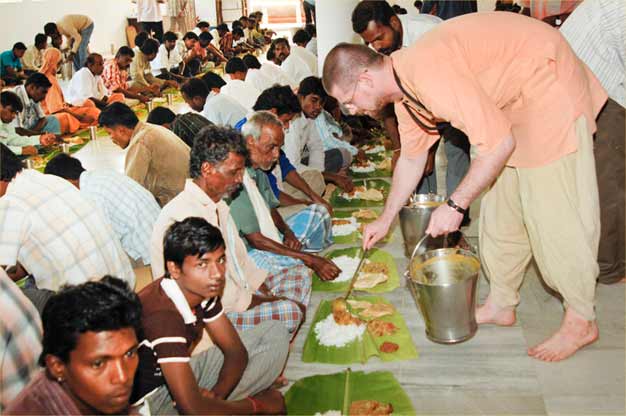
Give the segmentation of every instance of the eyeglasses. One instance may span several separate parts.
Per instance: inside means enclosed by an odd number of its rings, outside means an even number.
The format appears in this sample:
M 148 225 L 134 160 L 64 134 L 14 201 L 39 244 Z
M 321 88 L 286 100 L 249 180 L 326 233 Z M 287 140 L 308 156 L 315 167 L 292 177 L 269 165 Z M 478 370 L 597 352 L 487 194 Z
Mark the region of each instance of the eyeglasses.
M 347 101 L 343 103 L 339 103 L 339 107 L 341 111 L 344 115 L 350 115 L 354 114 L 352 110 L 356 110 L 352 102 L 353 101 L 358 88 L 360 76 L 368 70 L 363 70 L 361 74 L 357 77 L 357 80 L 354 86 L 354 88 L 350 97 Z

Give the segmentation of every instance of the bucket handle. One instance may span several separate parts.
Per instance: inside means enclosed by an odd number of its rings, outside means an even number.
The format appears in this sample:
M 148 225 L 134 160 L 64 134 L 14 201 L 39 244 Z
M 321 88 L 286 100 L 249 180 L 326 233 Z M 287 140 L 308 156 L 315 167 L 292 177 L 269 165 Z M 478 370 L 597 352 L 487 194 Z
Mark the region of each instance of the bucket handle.
M 410 260 L 412 260 L 417 252 L 420 245 L 430 236 L 429 234 L 425 234 L 420 240 L 415 247 L 410 258 Z M 448 244 L 448 234 L 447 232 L 444 236 L 443 241 L 444 247 L 442 248 L 447 248 Z

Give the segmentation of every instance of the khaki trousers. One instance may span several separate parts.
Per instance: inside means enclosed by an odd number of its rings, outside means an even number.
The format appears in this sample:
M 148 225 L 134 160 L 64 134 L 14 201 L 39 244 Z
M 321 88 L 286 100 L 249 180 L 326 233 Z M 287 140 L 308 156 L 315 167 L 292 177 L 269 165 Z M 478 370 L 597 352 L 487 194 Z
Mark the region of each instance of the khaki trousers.
M 317 170 L 308 170 L 299 174 L 309 186 L 316 194 L 321 195 L 324 191 L 326 185 L 322 173 Z M 282 187 L 282 191 L 296 199 L 309 200 L 309 197 L 302 192 L 286 182 L 283 182 Z M 307 205 L 299 204 L 297 205 L 279 207 L 278 210 L 282 217 L 286 219 L 305 208 Z
M 585 119 L 582 115 L 574 124 L 579 143 L 578 151 L 568 155 L 548 165 L 536 168 L 517 168 L 505 167 L 493 186 L 486 194 L 481 204 L 479 237 L 480 251 L 483 269 L 490 282 L 490 290 L 493 301 L 502 308 L 519 304 L 519 291 L 527 265 L 533 256 L 546 283 L 564 297 L 565 307 L 570 307 L 589 321 L 595 319 L 594 307 L 596 278 L 599 271 L 597 258 L 600 230 L 599 202 L 592 139 Z

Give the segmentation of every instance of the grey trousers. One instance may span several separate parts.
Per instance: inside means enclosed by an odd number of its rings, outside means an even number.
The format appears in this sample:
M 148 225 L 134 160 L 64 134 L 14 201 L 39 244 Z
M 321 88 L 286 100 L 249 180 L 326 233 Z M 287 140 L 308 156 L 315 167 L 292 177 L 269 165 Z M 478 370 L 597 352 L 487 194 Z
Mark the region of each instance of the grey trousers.
M 239 383 L 228 398 L 228 400 L 238 400 L 265 390 L 277 379 L 284 367 L 287 358 L 289 343 L 289 337 L 285 325 L 278 321 L 265 321 L 246 331 L 240 332 L 241 339 L 248 352 L 249 362 Z M 223 364 L 223 355 L 219 348 L 213 347 L 202 353 L 191 357 L 190 364 L 200 387 L 210 390 L 216 383 Z M 166 385 L 162 385 L 147 400 L 152 415 L 174 415 L 178 414 Z
M 447 160 L 446 181 L 446 190 L 447 196 L 451 195 L 456 189 L 467 172 L 470 164 L 470 154 L 469 156 L 470 146 L 467 137 L 458 130 L 454 134 L 444 138 L 444 148 Z M 419 194 L 432 193 L 437 193 L 437 188 L 436 169 L 431 174 L 422 178 L 417 191 Z M 457 132 L 462 134 L 456 134 Z

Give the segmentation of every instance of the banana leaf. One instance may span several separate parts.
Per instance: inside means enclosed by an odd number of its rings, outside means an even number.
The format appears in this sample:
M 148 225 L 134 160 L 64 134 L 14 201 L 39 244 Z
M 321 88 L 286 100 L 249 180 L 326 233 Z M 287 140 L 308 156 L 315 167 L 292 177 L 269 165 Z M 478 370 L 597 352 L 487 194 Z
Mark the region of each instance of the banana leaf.
M 306 377 L 295 382 L 285 394 L 285 401 L 288 415 L 313 415 L 317 413 L 322 413 L 332 410 L 340 411 L 346 416 L 350 405 L 353 401 L 364 400 L 376 400 L 383 403 L 390 403 L 393 407 L 393 415 L 415 415 L 416 413 L 410 399 L 397 380 L 391 372 L 381 371 L 368 373 L 348 370 L 339 373 Z
M 339 188 L 334 191 L 330 200 L 332 207 L 343 208 L 376 207 L 380 207 L 384 205 L 384 202 L 389 195 L 390 185 L 387 181 L 379 179 L 366 179 L 354 181 L 354 186 L 361 186 L 366 185 L 367 189 L 372 188 L 381 189 L 384 199 L 380 201 L 369 201 L 358 199 L 348 200 L 339 196 L 342 192 Z
M 411 360 L 417 358 L 418 354 L 408 329 L 403 318 L 397 310 L 393 314 L 378 319 L 391 322 L 398 328 L 394 334 L 381 337 L 374 337 L 366 330 L 361 339 L 357 339 L 341 348 L 324 346 L 320 345 L 314 332 L 315 325 L 332 313 L 330 300 L 323 300 L 318 307 L 305 342 L 302 354 L 302 362 L 315 362 L 335 364 L 366 363 L 371 356 L 376 356 L 383 361 Z M 385 341 L 396 343 L 400 348 L 392 353 L 381 353 L 378 348 Z M 365 296 L 363 297 L 352 297 L 353 299 L 375 303 L 382 303 L 391 304 L 382 297 Z M 357 312 L 351 311 L 357 316 Z
M 361 233 L 357 230 L 352 233 L 347 235 L 337 236 L 333 235 L 333 240 L 335 244 L 349 244 L 354 243 L 359 241 L 362 237 Z M 351 217 L 353 213 L 358 210 L 346 210 L 344 211 L 334 211 L 333 215 L 333 219 L 342 219 Z M 371 219 L 357 219 L 357 223 L 362 224 L 366 224 L 375 220 Z M 391 231 L 381 242 L 386 243 L 390 241 L 392 236 Z M 378 215 L 381 212 L 376 211 Z
M 368 289 L 363 289 L 362 291 L 375 294 L 390 292 L 399 287 L 400 279 L 394 259 L 389 253 L 379 249 L 372 248 L 365 257 L 371 261 L 384 263 L 388 266 L 389 272 L 389 278 L 386 282 L 379 284 L 372 288 Z M 328 292 L 346 292 L 349 286 L 350 281 L 334 283 L 331 281 L 323 281 L 314 273 L 313 278 L 312 287 L 313 291 Z M 357 247 L 351 247 L 349 248 L 339 249 L 329 252 L 325 257 L 329 259 L 345 255 L 357 258 L 361 256 L 361 248 Z M 355 291 L 361 289 L 354 289 Z
M 356 172 L 350 169 L 350 176 L 354 178 L 378 178 L 391 177 L 393 172 L 389 169 L 380 169 L 376 168 L 373 172 Z

